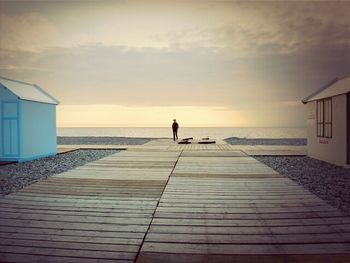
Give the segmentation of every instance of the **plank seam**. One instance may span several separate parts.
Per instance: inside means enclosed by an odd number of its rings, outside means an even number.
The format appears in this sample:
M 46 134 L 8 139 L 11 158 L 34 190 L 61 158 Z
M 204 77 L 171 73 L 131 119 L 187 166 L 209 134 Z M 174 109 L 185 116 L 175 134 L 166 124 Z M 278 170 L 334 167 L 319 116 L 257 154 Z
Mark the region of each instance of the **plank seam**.
M 136 263 L 139 256 L 144 243 L 147 235 L 150 229 L 153 222 L 154 217 L 157 209 L 160 203 L 160 201 L 162 197 L 172 175 L 181 156 L 183 152 L 183 150 L 181 150 L 181 151 L 177 158 L 175 163 L 174 164 L 173 168 L 170 173 L 162 191 L 160 195 L 155 208 L 152 214 L 152 218 L 146 231 L 142 240 L 135 258 L 134 263 Z

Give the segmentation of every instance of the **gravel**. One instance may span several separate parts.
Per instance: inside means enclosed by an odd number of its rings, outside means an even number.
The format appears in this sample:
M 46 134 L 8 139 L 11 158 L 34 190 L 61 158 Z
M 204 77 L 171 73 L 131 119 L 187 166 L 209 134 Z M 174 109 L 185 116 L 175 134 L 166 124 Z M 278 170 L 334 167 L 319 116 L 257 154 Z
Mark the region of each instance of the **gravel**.
M 112 154 L 119 152 L 118 150 L 78 150 L 37 160 L 0 166 L 0 195 L 5 195 L 23 188 L 26 186 L 47 178 L 53 175 L 67 171 L 74 168 L 99 159 Z
M 280 173 L 287 176 L 324 200 L 333 206 L 338 208 L 350 216 L 350 169 L 337 166 L 321 161 L 307 157 L 267 157 L 254 157 L 258 160 L 269 166 Z
M 292 145 L 296 146 L 301 145 L 307 145 L 307 139 L 305 138 L 290 138 L 276 139 L 258 138 L 254 138 L 254 139 L 250 138 L 246 138 L 230 137 L 230 138 L 223 139 L 228 143 L 232 145 Z
M 100 145 L 141 145 L 146 143 L 154 139 L 155 138 L 150 138 L 118 137 L 94 137 L 90 136 L 76 137 L 61 136 L 57 137 L 57 144 L 62 145 L 62 144 L 67 145 Z

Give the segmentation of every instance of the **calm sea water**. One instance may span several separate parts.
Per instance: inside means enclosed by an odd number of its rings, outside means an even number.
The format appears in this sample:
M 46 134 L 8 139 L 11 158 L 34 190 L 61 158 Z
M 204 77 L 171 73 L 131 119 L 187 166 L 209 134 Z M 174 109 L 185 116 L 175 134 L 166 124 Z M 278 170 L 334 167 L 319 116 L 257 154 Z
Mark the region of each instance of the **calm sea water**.
M 211 138 L 222 139 L 230 137 L 249 138 L 306 138 L 306 128 L 263 128 L 259 127 L 255 128 L 225 127 L 181 127 L 178 132 L 180 138 L 188 137 L 201 138 L 207 136 Z M 94 136 L 131 137 L 162 138 L 170 138 L 172 134 L 171 128 L 166 128 L 162 127 L 158 128 L 153 127 L 149 128 L 132 127 L 132 128 L 125 127 L 101 128 L 102 127 L 94 128 L 85 128 L 78 127 L 80 128 L 57 128 L 57 136 Z

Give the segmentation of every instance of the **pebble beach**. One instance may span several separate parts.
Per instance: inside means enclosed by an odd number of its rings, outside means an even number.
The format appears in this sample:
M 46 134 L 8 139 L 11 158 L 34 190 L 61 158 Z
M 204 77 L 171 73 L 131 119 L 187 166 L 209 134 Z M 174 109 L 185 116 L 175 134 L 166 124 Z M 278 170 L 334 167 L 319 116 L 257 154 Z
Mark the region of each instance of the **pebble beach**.
M 348 215 L 350 215 L 350 169 L 337 166 L 318 160 L 304 156 L 292 157 L 281 156 L 279 157 L 275 156 L 255 157 L 256 159 L 269 166 L 281 174 L 288 177 L 313 193 L 333 206 L 336 207 Z
M 307 139 L 303 138 L 291 138 L 279 139 L 273 138 L 275 139 L 265 138 L 244 138 L 230 137 L 223 140 L 232 145 L 291 145 L 295 146 L 302 145 L 307 145 Z
M 118 150 L 77 150 L 75 151 L 69 152 L 62 154 L 37 160 L 20 163 L 16 163 L 3 166 L 0 166 L 0 195 L 5 195 L 19 190 L 29 185 L 42 180 L 59 173 L 65 172 L 69 170 L 112 154 L 119 152 Z

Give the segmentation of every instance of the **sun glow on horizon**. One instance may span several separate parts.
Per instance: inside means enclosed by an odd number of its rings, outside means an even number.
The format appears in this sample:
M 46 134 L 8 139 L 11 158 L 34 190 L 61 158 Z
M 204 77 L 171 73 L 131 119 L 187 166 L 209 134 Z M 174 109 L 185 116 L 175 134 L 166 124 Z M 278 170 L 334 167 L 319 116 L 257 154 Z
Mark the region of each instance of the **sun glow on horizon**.
M 253 125 L 253 120 L 243 114 L 239 111 L 235 111 L 225 107 L 206 107 L 194 106 L 150 107 L 131 107 L 116 105 L 100 105 L 59 105 L 57 108 L 57 126 L 60 127 L 165 127 L 169 126 L 174 118 L 178 119 L 182 127 L 225 127 L 229 122 L 240 127 Z
M 282 116 L 272 114 L 277 110 L 275 108 L 269 109 L 271 113 L 261 118 L 257 118 L 259 111 L 245 110 L 237 110 L 228 107 L 198 106 L 184 106 L 156 107 L 131 107 L 118 105 L 96 104 L 91 105 L 59 105 L 57 108 L 57 126 L 60 127 L 168 127 L 175 117 L 182 127 L 273 127 L 276 122 L 281 124 L 280 127 L 288 127 L 288 120 Z M 275 107 L 280 107 L 276 104 Z

